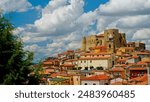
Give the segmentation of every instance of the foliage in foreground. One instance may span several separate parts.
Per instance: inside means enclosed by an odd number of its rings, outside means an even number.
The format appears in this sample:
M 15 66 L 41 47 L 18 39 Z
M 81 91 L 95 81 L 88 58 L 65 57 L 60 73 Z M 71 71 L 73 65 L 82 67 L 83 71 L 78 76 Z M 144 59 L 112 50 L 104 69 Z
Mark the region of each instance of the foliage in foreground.
M 21 41 L 17 36 L 13 35 L 12 30 L 13 32 L 14 28 L 9 22 L 9 21 L 4 18 L 5 17 L 0 16 L 0 84 L 7 85 L 14 85 L 31 84 L 39 84 L 39 80 L 38 73 L 36 74 L 30 74 L 36 69 L 32 67 L 33 55 L 34 54 L 28 51 L 24 51 L 23 49 L 23 45 Z

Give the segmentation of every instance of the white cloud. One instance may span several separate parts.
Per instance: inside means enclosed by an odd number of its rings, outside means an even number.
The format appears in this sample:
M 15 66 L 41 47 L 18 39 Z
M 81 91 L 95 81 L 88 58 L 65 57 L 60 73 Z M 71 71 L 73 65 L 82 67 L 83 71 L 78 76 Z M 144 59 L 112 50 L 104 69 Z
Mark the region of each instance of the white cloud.
M 27 1 L 29 0 L 0 0 L 0 8 L 5 12 L 3 13 L 10 12 L 16 12 L 14 11 L 18 12 L 22 12 L 27 11 L 27 10 L 32 8 L 32 4 Z
M 82 15 L 83 11 L 83 4 L 84 4 L 82 0 L 71 0 L 69 6 L 66 2 L 66 0 L 52 0 L 54 1 L 50 1 L 50 2 L 43 11 L 42 13 L 42 17 L 38 20 L 35 21 L 34 25 L 37 29 L 38 32 L 40 32 L 40 34 L 65 34 L 69 32 L 72 32 L 75 28 L 76 25 L 74 25 L 75 21 Z
M 149 38 L 150 31 L 145 29 L 150 29 L 150 20 L 149 22 L 150 14 L 150 10 L 149 12 L 150 6 L 150 0 L 110 0 L 108 3 L 101 5 L 100 6 L 97 10 L 98 14 L 99 14 L 99 18 L 97 23 L 97 30 L 98 28 L 100 32 L 101 31 L 107 28 L 118 28 L 120 31 L 125 32 L 129 41 L 132 40 L 136 41 L 137 40 L 146 39 L 147 37 Z
M 116 16 L 120 15 L 122 16 L 131 15 L 135 15 L 135 14 L 137 15 L 150 13 L 149 8 L 150 10 L 150 0 L 110 0 L 107 4 L 101 5 L 101 6 L 99 10 L 101 14 L 106 15 L 118 15 Z
M 41 53 L 37 55 L 46 56 L 56 55 L 56 53 L 59 53 L 68 49 L 73 49 L 80 48 L 80 44 L 82 36 L 90 33 L 101 32 L 105 29 L 110 28 L 118 28 L 121 32 L 125 32 L 127 36 L 127 40 L 129 41 L 133 40 L 136 41 L 140 41 L 148 43 L 150 41 L 145 41 L 150 38 L 150 20 L 149 22 L 150 14 L 150 0 L 111 0 L 107 3 L 99 6 L 96 10 L 92 12 L 92 11 L 85 13 L 84 10 L 84 0 L 51 0 L 46 7 L 42 9 L 41 18 L 37 19 L 34 23 L 35 24 L 29 24 L 22 28 L 19 28 L 19 30 L 16 30 L 16 33 L 21 33 L 22 38 L 25 43 L 29 43 L 30 41 L 30 45 L 27 45 L 26 49 L 28 49 L 32 51 L 36 50 L 35 54 L 39 53 Z M 44 41 L 48 42 L 43 46 L 39 46 L 38 43 L 43 43 Z M 95 30 L 92 26 L 96 26 Z
M 146 28 L 138 30 L 134 33 L 133 38 L 133 39 L 142 40 L 146 39 L 150 39 L 150 29 L 147 29 Z
M 51 0 L 51 2 L 49 2 L 47 6 L 42 10 L 42 15 L 48 14 L 51 13 L 58 8 L 61 7 L 65 6 L 67 4 L 66 0 Z
M 24 47 L 24 50 L 28 50 L 34 52 L 38 51 L 40 48 L 38 45 L 34 44 L 29 46 Z
M 116 26 L 123 28 L 131 28 L 129 29 L 133 28 L 150 27 L 150 20 L 149 22 L 150 15 L 136 15 L 132 16 L 122 17 L 114 23 L 116 23 Z

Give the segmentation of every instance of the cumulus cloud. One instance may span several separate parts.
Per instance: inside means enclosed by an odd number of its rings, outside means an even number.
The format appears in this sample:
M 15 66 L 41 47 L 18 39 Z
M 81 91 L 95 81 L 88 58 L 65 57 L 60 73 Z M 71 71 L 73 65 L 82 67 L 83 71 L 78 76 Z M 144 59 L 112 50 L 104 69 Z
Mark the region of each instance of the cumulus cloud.
M 102 15 L 113 15 L 117 16 L 115 15 L 120 16 L 135 15 L 148 14 L 146 13 L 150 14 L 150 10 L 149 12 L 150 6 L 150 0 L 110 0 L 107 4 L 101 5 L 101 8 L 100 6 L 99 10 Z
M 133 15 L 135 16 L 131 16 L 120 18 L 116 23 L 116 25 L 122 28 L 131 28 L 129 29 L 134 28 L 142 28 L 140 27 L 145 28 L 146 28 L 150 27 L 150 20 L 149 22 L 150 15 Z
M 99 18 L 97 24 L 97 29 L 103 30 L 107 28 L 118 28 L 121 32 L 125 32 L 127 36 L 128 41 L 134 40 L 135 41 L 141 41 L 144 39 L 148 39 L 150 34 L 150 31 L 147 29 L 150 29 L 150 23 L 148 19 L 150 18 L 150 10 L 149 12 L 150 6 L 150 0 L 115 0 L 111 0 L 105 4 L 99 6 L 98 10 L 97 8 L 97 13 L 99 14 Z
M 84 1 L 82 0 L 51 0 L 46 7 L 42 9 L 41 18 L 37 19 L 34 23 L 35 24 L 27 24 L 26 26 L 22 27 L 20 27 L 13 32 L 16 34 L 17 34 L 22 37 L 23 42 L 24 40 L 25 45 L 25 49 L 33 51 L 32 48 L 36 47 L 41 49 L 45 51 L 38 51 L 38 53 L 43 52 L 43 56 L 48 55 L 55 55 L 54 53 L 60 52 L 64 51 L 68 49 L 75 49 L 80 47 L 80 41 L 82 37 L 91 27 L 91 26 L 95 24 L 96 19 L 96 12 L 94 12 L 84 13 Z M 44 42 L 44 46 L 41 46 L 39 45 L 43 45 Z M 30 47 L 31 45 L 31 49 Z
M 3 11 L 4 13 L 8 12 L 6 13 L 11 12 L 15 12 L 13 11 L 18 12 L 22 12 L 27 11 L 27 10 L 32 8 L 32 4 L 29 2 L 27 1 L 29 0 L 0 0 L 0 7 Z
M 38 32 L 43 35 L 44 34 L 56 34 L 57 32 L 57 36 L 59 34 L 63 35 L 61 34 L 66 34 L 66 32 L 71 32 L 75 29 L 75 25 L 74 24 L 77 19 L 82 15 L 83 11 L 83 6 L 84 2 L 81 0 L 71 0 L 69 5 L 66 2 L 66 0 L 52 0 L 54 1 L 50 1 L 50 2 L 46 8 L 45 7 L 42 13 L 42 17 L 39 20 L 35 21 L 34 25 L 37 29 Z M 49 12 L 48 10 L 49 8 Z
M 80 42 L 83 35 L 86 35 L 92 32 L 94 33 L 97 32 L 101 32 L 105 29 L 112 28 L 118 28 L 121 32 L 125 32 L 127 36 L 127 40 L 130 41 L 132 40 L 137 41 L 144 42 L 147 44 L 147 48 L 150 48 L 149 46 L 150 44 L 148 40 L 150 37 L 150 20 L 149 22 L 150 14 L 150 0 L 110 0 L 105 4 L 99 6 L 95 11 L 91 11 L 86 13 L 84 11 L 84 5 L 85 1 L 83 0 L 50 0 L 46 7 L 42 9 L 41 18 L 37 19 L 34 23 L 35 24 L 29 24 L 22 28 L 17 28 L 19 29 L 14 32 L 18 34 L 21 33 L 22 38 L 25 43 L 30 43 L 24 48 L 32 50 L 30 51 L 32 51 L 36 50 L 36 53 L 41 53 L 41 55 L 49 57 L 47 56 L 55 55 L 59 53 L 68 49 L 73 49 L 80 48 Z M 45 46 L 40 46 L 41 42 Z
M 133 38 L 133 39 L 140 40 L 145 40 L 143 39 L 147 40 L 150 39 L 150 29 L 148 29 L 145 28 L 143 29 L 138 30 L 134 33 Z

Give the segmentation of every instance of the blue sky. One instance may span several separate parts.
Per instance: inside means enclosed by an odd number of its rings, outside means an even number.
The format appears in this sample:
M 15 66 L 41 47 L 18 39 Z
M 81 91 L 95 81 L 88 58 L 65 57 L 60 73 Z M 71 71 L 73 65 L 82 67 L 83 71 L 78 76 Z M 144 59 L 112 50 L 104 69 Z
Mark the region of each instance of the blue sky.
M 39 18 L 40 14 L 39 14 L 40 12 L 34 9 L 30 10 L 26 11 L 28 12 L 11 12 L 8 14 L 6 14 L 6 17 L 10 18 L 11 22 L 16 26 L 14 27 L 24 26 L 26 24 L 30 24 L 34 23 L 35 20 Z M 84 12 L 87 12 L 92 11 L 99 7 L 100 4 L 103 4 L 109 1 L 107 0 L 84 0 L 85 2 L 84 8 Z M 48 4 L 50 0 L 27 0 L 34 6 L 39 6 L 39 5 L 43 8 Z
M 35 61 L 38 61 L 44 58 L 51 56 L 55 56 L 60 53 L 69 49 L 73 49 L 74 50 L 80 48 L 81 44 L 81 38 L 88 35 L 102 33 L 106 29 L 113 28 L 117 28 L 121 32 L 125 32 L 128 41 L 135 41 L 147 43 L 146 44 L 147 49 L 150 49 L 150 19 L 149 21 L 150 15 L 150 0 L 18 0 L 0 0 L 0 6 L 3 11 L 4 16 L 8 18 L 10 21 L 16 28 L 14 31 L 14 34 L 19 35 L 24 43 L 24 50 L 28 50 L 35 53 Z
M 14 27 L 24 26 L 26 24 L 30 24 L 34 23 L 35 20 L 39 18 L 39 14 L 40 12 L 34 9 L 30 10 L 29 10 L 25 12 L 11 12 L 8 14 L 5 15 L 8 17 L 10 17 L 11 22 L 16 26 Z M 48 4 L 49 0 L 28 0 L 28 2 L 29 2 L 34 6 L 39 6 L 39 5 L 43 8 Z

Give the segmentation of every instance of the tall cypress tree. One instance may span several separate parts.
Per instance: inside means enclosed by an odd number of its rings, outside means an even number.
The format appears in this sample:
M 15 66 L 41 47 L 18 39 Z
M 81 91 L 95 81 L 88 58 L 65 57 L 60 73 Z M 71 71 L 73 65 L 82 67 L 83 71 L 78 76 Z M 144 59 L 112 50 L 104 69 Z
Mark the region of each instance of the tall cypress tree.
M 20 39 L 19 41 L 17 36 L 13 35 L 12 30 L 13 32 L 14 28 L 10 22 L 6 19 L 4 17 L 0 16 L 0 84 L 7 85 L 14 85 L 29 84 L 27 83 L 33 84 L 38 84 L 38 79 L 32 75 L 31 77 L 30 73 L 33 71 L 31 66 L 32 66 L 33 55 L 34 54 L 28 51 L 24 51 L 23 49 L 23 45 Z M 31 80 L 33 80 L 33 83 L 32 82 Z

